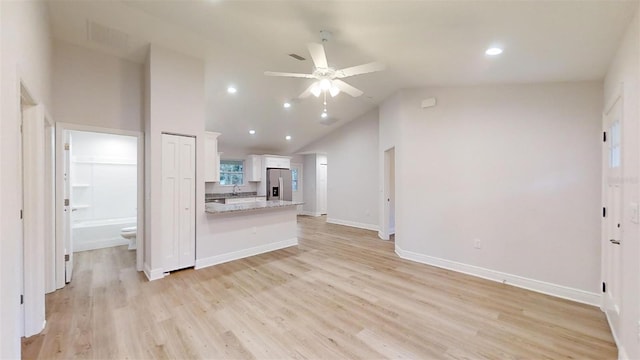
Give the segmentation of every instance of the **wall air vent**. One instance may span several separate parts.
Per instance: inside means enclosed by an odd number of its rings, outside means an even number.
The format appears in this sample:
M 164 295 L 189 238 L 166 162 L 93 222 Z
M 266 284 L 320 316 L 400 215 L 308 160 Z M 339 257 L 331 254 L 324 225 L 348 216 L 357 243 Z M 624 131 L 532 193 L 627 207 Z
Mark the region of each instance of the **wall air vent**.
M 301 61 L 305 61 L 306 59 L 303 57 L 297 54 L 293 53 L 289 54 L 287 54 L 291 57 L 297 60 Z
M 127 49 L 129 45 L 129 35 L 123 32 L 91 21 L 87 21 L 87 39 L 95 43 L 112 48 L 119 49 Z

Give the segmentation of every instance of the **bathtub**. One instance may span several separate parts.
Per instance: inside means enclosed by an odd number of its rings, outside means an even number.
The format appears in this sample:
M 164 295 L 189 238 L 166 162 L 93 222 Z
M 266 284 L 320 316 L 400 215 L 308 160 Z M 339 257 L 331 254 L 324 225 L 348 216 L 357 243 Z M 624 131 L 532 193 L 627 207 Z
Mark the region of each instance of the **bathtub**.
M 128 245 L 129 241 L 121 237 L 120 234 L 122 228 L 136 226 L 137 222 L 135 217 L 130 218 L 79 221 L 72 224 L 72 232 L 73 250 L 74 252 L 98 249 L 103 248 L 124 245 Z

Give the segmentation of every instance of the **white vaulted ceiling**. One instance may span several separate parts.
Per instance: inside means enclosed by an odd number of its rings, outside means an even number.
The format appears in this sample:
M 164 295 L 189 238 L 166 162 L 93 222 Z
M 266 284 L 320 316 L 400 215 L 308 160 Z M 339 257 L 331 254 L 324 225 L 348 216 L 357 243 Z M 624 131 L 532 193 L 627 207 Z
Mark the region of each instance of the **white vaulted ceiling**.
M 614 1 L 210 1 L 146 1 L 128 2 L 54 1 L 49 3 L 54 37 L 138 62 L 143 62 L 148 43 L 154 43 L 204 59 L 206 64 L 207 129 L 222 132 L 221 142 L 265 152 L 290 153 L 369 110 L 399 89 L 428 86 L 573 81 L 602 79 L 637 3 Z M 387 70 L 346 79 L 365 93 L 358 99 L 343 94 L 328 100 L 328 112 L 339 122 L 329 127 L 319 124 L 322 100 L 312 97 L 284 109 L 282 103 L 299 95 L 312 80 L 263 76 L 263 71 L 310 72 L 314 69 L 305 45 L 310 42 L 320 42 L 319 30 L 330 30 L 334 36 L 325 46 L 330 67 L 342 68 L 374 61 L 386 63 Z M 127 36 L 126 46 L 110 46 L 87 40 L 87 21 L 116 30 Z M 491 58 L 484 54 L 485 49 L 494 44 L 503 46 L 504 54 Z M 289 57 L 292 52 L 308 59 L 302 62 Z M 237 94 L 227 94 L 229 84 L 238 88 Z M 248 129 L 256 129 L 257 135 L 249 135 Z M 294 138 L 287 142 L 284 135 L 290 135 Z

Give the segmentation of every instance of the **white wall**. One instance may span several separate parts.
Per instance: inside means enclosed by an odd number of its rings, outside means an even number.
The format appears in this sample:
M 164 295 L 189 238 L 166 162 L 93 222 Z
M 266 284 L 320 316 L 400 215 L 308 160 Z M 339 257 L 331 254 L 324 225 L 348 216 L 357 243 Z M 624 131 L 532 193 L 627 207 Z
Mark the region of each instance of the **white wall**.
M 203 61 L 152 44 L 150 48 L 147 77 L 148 99 L 146 99 L 148 115 L 145 131 L 148 138 L 148 150 L 145 155 L 145 161 L 148 168 L 145 174 L 145 209 L 147 209 L 148 225 L 145 232 L 145 245 L 148 250 L 148 256 L 145 256 L 145 273 L 152 278 L 162 277 L 163 270 L 162 257 L 161 229 L 162 189 L 162 175 L 161 171 L 162 159 L 162 132 L 195 137 L 197 149 L 196 158 L 196 197 L 195 201 L 196 211 L 196 240 L 207 221 L 204 199 L 205 188 L 204 175 L 204 122 L 205 118 L 204 71 Z
M 76 46 L 56 39 L 54 43 L 53 62 L 53 80 L 56 90 L 53 95 L 54 105 L 53 111 L 56 121 L 107 128 L 136 131 L 144 131 L 143 114 L 143 65 L 118 58 L 113 56 Z
M 313 152 L 326 154 L 328 165 L 327 198 L 327 220 L 331 222 L 378 230 L 378 199 L 379 195 L 378 176 L 378 110 L 375 109 L 350 122 L 317 141 L 299 150 L 299 152 Z M 306 160 L 304 165 L 305 177 L 305 186 L 310 181 L 308 168 Z M 309 195 L 313 189 L 304 188 L 304 202 L 310 201 Z
M 19 283 L 21 270 L 17 269 L 21 243 L 19 235 L 21 224 L 19 220 L 20 198 L 18 176 L 21 167 L 17 159 L 19 132 L 18 122 L 20 117 L 20 81 L 25 84 L 37 102 L 44 104 L 46 112 L 51 108 L 50 81 L 51 46 L 49 38 L 49 22 L 46 4 L 39 2 L 10 2 L 2 1 L 0 6 L 1 10 L 1 44 L 0 55 L 1 59 L 0 90 L 1 97 L 0 152 L 1 185 L 0 190 L 0 210 L 2 215 L 0 221 L 0 252 L 2 256 L 0 266 L 0 349 L 0 358 L 20 358 L 19 311 Z
M 530 279 L 525 285 L 542 287 L 544 291 L 560 291 L 563 296 L 576 296 L 581 301 L 598 302 L 600 271 L 600 142 L 602 99 L 602 84 L 598 82 L 418 89 L 402 92 L 381 110 L 381 123 L 398 127 L 389 134 L 396 137 L 396 249 L 403 256 L 498 277 L 505 274 Z M 436 96 L 439 105 L 429 109 L 421 109 L 420 100 Z M 392 143 L 385 133 L 381 132 L 381 144 Z M 481 239 L 482 249 L 473 249 L 474 239 Z
M 634 18 L 630 24 L 623 38 L 608 72 L 604 82 L 604 99 L 605 104 L 610 101 L 623 82 L 623 111 L 624 115 L 623 130 L 623 161 L 623 218 L 622 247 L 622 269 L 621 318 L 620 327 L 614 331 L 618 334 L 619 349 L 622 356 L 626 355 L 631 359 L 640 359 L 640 348 L 637 340 L 640 317 L 640 247 L 638 243 L 640 232 L 637 224 L 631 222 L 629 205 L 633 202 L 639 203 L 640 153 L 640 128 L 638 124 L 639 113 L 638 102 L 640 94 L 638 87 L 640 76 L 640 25 L 638 11 Z

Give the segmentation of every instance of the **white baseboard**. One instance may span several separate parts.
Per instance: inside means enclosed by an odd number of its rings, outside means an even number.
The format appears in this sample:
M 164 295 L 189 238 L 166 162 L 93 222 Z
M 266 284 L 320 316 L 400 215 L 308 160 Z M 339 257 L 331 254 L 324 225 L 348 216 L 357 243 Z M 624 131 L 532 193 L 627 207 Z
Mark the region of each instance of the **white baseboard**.
M 619 345 L 618 346 L 618 360 L 629 360 L 628 353 L 627 355 L 626 351 L 623 346 Z
M 304 210 L 303 210 L 299 212 L 299 215 L 301 215 L 317 217 L 321 216 L 322 214 L 318 212 L 312 212 Z
M 82 242 L 74 245 L 73 251 L 76 252 L 92 250 L 105 248 L 124 245 L 129 245 L 129 240 L 125 239 L 121 237 L 113 237 L 115 238 L 96 240 L 97 241 Z
M 327 223 L 328 223 L 347 226 L 364 229 L 369 230 L 376 231 L 380 230 L 378 225 L 362 223 L 358 222 L 343 220 L 332 218 L 327 218 Z
M 401 249 L 396 245 L 395 251 L 401 258 L 458 272 L 522 288 L 549 295 L 574 301 L 590 305 L 599 306 L 601 301 L 601 295 L 599 294 L 555 284 L 545 282 L 471 265 L 434 257 Z
M 298 237 L 277 242 L 241 250 L 229 253 L 218 255 L 202 259 L 196 259 L 195 266 L 196 270 L 211 266 L 220 264 L 235 260 L 257 255 L 268 252 L 285 248 L 292 246 L 298 245 Z
M 148 264 L 146 262 L 144 265 L 144 273 L 149 281 L 153 281 L 156 280 L 161 279 L 164 277 L 164 273 L 162 269 L 155 269 L 151 270 Z

